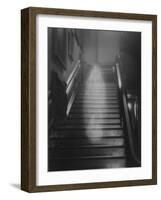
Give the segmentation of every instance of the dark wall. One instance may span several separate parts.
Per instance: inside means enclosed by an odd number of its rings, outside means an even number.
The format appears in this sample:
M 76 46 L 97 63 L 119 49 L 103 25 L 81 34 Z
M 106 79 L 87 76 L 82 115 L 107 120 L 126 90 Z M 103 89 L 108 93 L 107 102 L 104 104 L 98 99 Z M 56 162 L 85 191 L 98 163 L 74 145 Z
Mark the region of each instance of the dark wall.
M 116 31 L 88 30 L 82 30 L 83 33 L 84 31 L 83 44 L 83 60 L 87 63 L 91 65 L 96 64 L 102 65 L 107 64 L 113 64 L 115 61 L 116 54 L 119 52 L 119 43 L 120 33 Z
M 56 28 L 48 28 L 48 103 L 49 101 L 48 108 L 48 119 L 49 127 L 50 131 L 53 125 L 56 126 L 65 120 L 68 107 L 69 99 L 70 99 L 67 92 L 68 84 L 68 79 L 71 73 L 76 66 L 76 65 L 79 61 L 81 56 L 81 50 L 80 43 L 79 39 L 80 35 L 77 35 L 76 31 L 72 29 Z
M 116 31 L 97 31 L 97 39 L 98 37 L 97 44 L 97 49 L 98 47 L 97 54 L 97 62 L 103 65 L 105 64 L 109 64 L 109 65 L 114 63 L 115 61 L 116 54 L 120 53 L 119 52 L 119 48 L 120 32 Z
M 138 96 L 140 96 L 141 88 L 141 33 L 133 32 L 123 32 L 125 33 L 121 34 L 120 41 L 120 52 L 121 64 L 121 68 L 123 79 L 124 84 L 126 88 L 126 89 L 135 94 Z
M 73 70 L 76 65 L 76 64 L 80 58 L 81 53 L 81 49 L 78 40 L 80 36 L 77 37 L 75 31 L 71 29 L 59 28 L 48 28 L 48 76 L 49 86 L 51 82 L 51 76 L 53 69 L 57 74 L 59 79 L 62 81 L 66 82 L 69 76 Z
M 123 78 L 123 84 L 125 87 L 127 91 L 131 96 L 128 101 L 128 104 L 132 106 L 129 107 L 129 111 L 131 122 L 133 133 L 133 139 L 135 152 L 138 158 L 141 160 L 141 33 L 132 32 L 128 32 L 121 35 L 120 40 L 120 50 L 121 70 Z
M 64 78 L 64 73 L 66 69 L 66 48 L 67 44 L 66 39 L 66 33 L 65 29 L 53 28 L 48 28 L 48 76 L 49 86 L 51 82 L 51 77 L 53 70 L 57 73 L 60 79 L 63 80 Z
M 91 65 L 95 64 L 97 61 L 97 35 L 97 31 L 93 30 L 82 30 L 83 36 L 82 45 L 83 49 L 83 53 L 82 57 L 84 61 L 85 62 Z

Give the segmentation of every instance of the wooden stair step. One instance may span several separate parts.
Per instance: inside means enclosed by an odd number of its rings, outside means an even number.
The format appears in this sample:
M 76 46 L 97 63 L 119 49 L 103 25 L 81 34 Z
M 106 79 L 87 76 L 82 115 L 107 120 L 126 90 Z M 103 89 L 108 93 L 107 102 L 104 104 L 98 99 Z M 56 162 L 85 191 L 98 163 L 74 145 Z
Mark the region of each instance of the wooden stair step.
M 81 86 L 80 88 L 80 92 L 84 91 L 88 92 L 89 91 L 93 91 L 98 92 L 96 91 L 101 92 L 112 92 L 110 91 L 118 92 L 118 88 L 116 87 L 107 87 L 99 86 L 99 87 L 96 85 L 92 84 L 88 84 L 85 88 L 85 86 Z
M 71 110 L 71 111 L 75 110 L 79 110 L 77 111 L 82 110 L 84 110 L 89 111 L 87 110 L 91 111 L 90 110 L 96 111 L 100 110 L 101 111 L 108 111 L 108 109 L 111 113 L 113 111 L 116 112 L 116 111 L 119 112 L 120 111 L 119 107 L 115 108 L 109 107 L 103 106 L 105 107 L 99 107 L 101 108 L 97 107 L 85 107 L 85 108 L 78 106 L 74 106 L 76 107 L 72 107 Z
M 65 125 L 61 127 L 56 128 L 55 130 L 60 130 L 65 129 L 63 130 L 67 129 L 82 130 L 97 129 L 101 130 L 106 129 L 112 129 L 121 128 L 121 125 L 119 124 L 100 124 L 102 125 L 98 124 L 90 124 L 86 126 L 87 125 L 80 124 L 82 125 L 78 125 L 72 124 L 74 125 Z
M 123 146 L 124 144 L 124 138 L 96 138 L 91 137 L 87 138 L 54 138 L 49 144 L 51 149 L 52 148 L 81 148 L 85 147 L 90 149 L 92 147 L 93 149 L 93 146 L 98 148 L 104 146 L 102 147 L 107 146 L 105 147 Z
M 96 97 L 103 97 L 101 98 L 108 97 L 118 97 L 118 94 L 116 93 L 105 93 L 107 92 L 103 93 L 92 93 L 88 92 L 86 93 L 80 93 L 76 96 L 80 96 L 89 97 L 87 96 Z
M 101 119 L 99 118 L 104 119 L 113 119 L 120 118 L 120 113 L 87 113 L 79 114 L 75 113 L 75 114 L 70 113 L 68 118 L 71 118 L 78 119 L 76 118 L 81 119 L 92 118 Z
M 125 155 L 125 149 L 124 147 L 120 147 L 116 148 L 114 147 L 110 147 L 112 148 L 99 148 L 93 149 L 95 148 L 86 149 L 88 148 L 78 149 L 79 148 L 75 149 L 68 149 L 70 148 L 66 149 L 53 149 L 53 151 L 51 150 L 52 155 L 56 158 L 57 157 L 80 157 L 103 156 L 120 157 L 126 156 Z
M 111 86 L 117 86 L 113 79 L 113 78 L 112 76 L 112 81 L 110 80 L 111 81 L 106 80 L 102 80 L 102 78 L 100 79 L 101 78 L 92 77 L 90 80 L 89 78 L 87 79 L 86 80 L 85 84 L 89 82 L 91 83 L 95 83 L 93 84 L 100 86 L 98 85 L 103 85 L 108 87 Z
M 69 124 L 78 124 L 76 125 L 81 124 L 120 124 L 120 119 L 106 119 L 102 118 L 102 119 L 93 118 L 81 119 L 77 119 L 73 118 L 73 119 L 70 118 L 64 123 Z
M 103 88 L 110 89 L 113 88 L 111 89 L 118 88 L 117 84 L 109 84 L 101 83 L 103 84 L 96 82 L 94 82 L 90 83 L 87 81 L 86 80 L 86 84 L 81 84 L 81 87 L 84 88 L 93 88 L 91 87 L 95 86 L 95 88 Z M 87 84 L 87 82 L 89 83 Z
M 89 109 L 91 108 L 85 108 L 77 109 L 79 108 L 76 109 L 72 108 L 71 110 L 71 114 L 76 113 L 80 113 L 78 114 L 85 113 L 96 113 L 94 114 L 101 113 L 120 113 L 120 110 L 118 109 L 106 109 L 108 108 L 104 109 L 97 108 L 99 109 L 96 108 L 92 109 L 94 108 Z
M 81 87 L 84 88 L 95 88 L 93 87 L 98 88 L 104 88 L 109 89 L 113 88 L 111 89 L 118 88 L 117 85 L 118 84 L 109 84 L 111 83 L 107 84 L 103 83 L 102 84 L 95 81 L 90 83 L 87 81 L 86 80 L 86 84 L 81 84 Z
M 112 105 L 119 104 L 119 101 L 117 100 L 106 100 L 102 99 L 104 100 L 98 99 L 92 99 L 90 100 L 86 99 L 88 100 L 82 99 L 76 99 L 78 100 L 74 102 L 73 105 L 73 106 L 76 105 L 83 104 L 81 103 L 92 105 L 90 104 L 95 105 L 103 104 L 108 105 Z
M 80 160 L 84 159 L 88 160 L 95 159 L 118 159 L 122 158 L 122 159 L 127 157 L 125 156 L 116 156 L 102 155 L 95 156 L 97 155 L 93 156 L 70 156 L 66 157 L 68 156 L 64 157 L 56 157 L 55 160 L 67 160 L 65 161 L 70 160 Z
M 90 79 L 88 79 L 86 80 L 86 84 L 90 83 L 94 83 L 96 86 L 96 83 L 104 84 L 107 85 L 107 86 L 112 84 L 113 82 L 114 84 L 115 79 L 114 81 L 114 77 L 111 77 L 111 74 L 107 74 L 103 76 L 102 74 L 102 78 L 104 78 L 104 80 L 103 80 L 99 78 L 94 77 Z
M 110 94 L 106 93 L 108 94 L 102 93 L 103 94 L 98 94 L 90 93 L 92 94 L 88 93 L 84 94 L 79 93 L 77 96 L 79 97 L 83 96 L 84 97 L 89 97 L 87 96 L 93 97 L 97 97 L 101 98 L 108 97 L 116 97 L 119 95 L 111 93 Z
M 107 100 L 107 101 L 103 99 L 104 100 L 98 99 L 100 100 L 96 100 L 92 99 L 94 100 L 89 101 L 91 100 L 78 100 L 73 103 L 73 105 L 78 105 L 82 103 L 90 105 L 92 104 L 93 105 L 98 105 L 102 104 L 107 105 L 116 105 L 117 104 L 118 106 L 119 102 L 118 100 Z
M 113 74 L 113 69 L 111 68 L 112 69 L 105 68 L 101 68 L 100 71 L 103 72 L 108 72 L 112 74 Z
M 92 157 L 91 159 L 87 158 L 77 159 L 70 159 L 68 163 L 66 159 L 65 160 L 59 159 L 61 160 L 54 160 L 54 162 L 50 162 L 53 164 L 49 165 L 48 171 L 49 170 L 54 171 L 71 170 L 91 169 L 96 169 L 113 168 L 121 168 L 126 167 L 126 157 L 116 157 L 110 158 L 107 156 L 103 156 L 101 157 Z
M 74 104 L 72 107 L 73 109 L 78 108 L 95 108 L 93 109 L 98 108 L 96 109 L 101 108 L 106 109 L 111 108 L 109 109 L 113 108 L 117 108 L 121 107 L 117 104 L 102 104 L 104 103 L 100 104 L 87 104 L 83 103 L 81 104 Z
M 80 157 L 87 156 L 85 157 L 90 156 L 113 156 L 118 157 L 125 156 L 125 148 L 123 147 L 114 148 L 116 147 L 110 147 L 112 148 L 99 148 L 93 149 L 95 148 L 91 148 L 87 149 L 89 148 L 77 149 L 79 148 L 73 149 L 70 148 L 66 149 L 58 149 L 58 148 L 51 150 L 52 155 L 55 157 L 71 157 L 75 156 Z
M 97 96 L 98 97 L 94 96 L 90 97 L 92 96 L 85 96 L 87 97 L 83 96 L 77 96 L 75 100 L 77 101 L 78 100 L 119 100 L 117 96 L 115 97 L 108 97 L 110 96 L 106 97 L 103 97 Z
M 112 160 L 120 159 L 124 159 L 127 157 L 125 156 L 117 156 L 103 155 L 100 155 L 96 156 L 68 156 L 60 157 L 62 156 L 58 157 L 56 157 L 54 158 L 55 162 L 57 160 L 63 160 L 61 161 L 65 160 L 63 161 L 72 160 L 76 160 L 74 161 L 78 160 L 76 161 L 81 160 L 85 160 L 83 159 L 87 160 L 91 160 L 95 159 L 93 160 L 100 159 L 111 159 L 109 160 L 113 159 Z
M 91 97 L 95 96 L 98 97 L 96 96 L 103 97 L 114 97 L 112 96 L 117 97 L 118 95 L 118 93 L 116 92 L 96 92 L 98 93 L 94 92 L 79 92 L 81 93 L 77 94 L 77 96 L 86 96 L 84 97 L 89 96 L 93 96 Z
M 73 137 L 74 138 L 78 138 L 85 137 L 83 138 L 94 137 L 102 138 L 107 137 L 120 137 L 124 136 L 123 130 L 121 129 L 105 130 L 107 129 L 103 130 L 94 130 L 91 129 L 83 131 L 79 130 L 64 130 L 58 131 L 54 130 L 51 136 L 50 135 L 51 139 L 56 137 L 57 138 L 65 138 L 63 137 L 69 138 Z
M 110 91 L 118 92 L 118 89 L 116 88 L 110 88 L 98 87 L 100 88 L 96 87 L 86 87 L 88 88 L 84 88 L 80 89 L 80 93 L 81 92 L 87 91 L 86 92 L 90 91 L 99 92 L 112 92 Z
M 93 89 L 81 90 L 78 92 L 83 94 L 87 93 L 98 94 L 110 93 L 109 94 L 113 93 L 117 94 L 119 92 L 116 90 L 105 90 L 107 89 L 101 90 L 102 89 L 96 90 L 94 87 Z

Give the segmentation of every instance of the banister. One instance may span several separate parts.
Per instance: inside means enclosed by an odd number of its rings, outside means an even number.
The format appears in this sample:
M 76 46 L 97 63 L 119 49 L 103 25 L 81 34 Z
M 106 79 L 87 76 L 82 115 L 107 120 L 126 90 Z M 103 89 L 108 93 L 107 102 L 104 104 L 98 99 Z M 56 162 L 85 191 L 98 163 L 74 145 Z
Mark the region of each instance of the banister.
M 66 93 L 67 92 L 68 94 L 68 90 L 69 91 L 73 81 L 75 78 L 79 70 L 80 66 L 80 60 L 79 60 L 76 65 L 69 77 L 66 83 L 67 85 Z
M 138 165 L 140 165 L 141 162 L 140 161 L 137 157 L 137 154 L 136 156 L 133 140 L 133 136 L 131 124 L 130 119 L 128 108 L 127 99 L 125 92 L 125 88 L 123 86 L 121 75 L 121 73 L 119 67 L 119 63 L 116 63 L 116 72 L 118 81 L 118 85 L 122 99 L 122 100 L 124 111 L 125 118 L 127 131 L 129 143 L 130 151 L 132 155 L 133 158 Z
M 80 81 L 78 80 L 79 78 L 79 73 L 81 68 L 80 64 L 80 60 L 78 60 L 76 64 L 67 81 L 66 82 L 65 92 L 67 96 L 67 108 L 66 113 L 68 117 L 68 115 L 70 110 L 76 95 L 76 88 L 75 86 L 77 81 Z M 52 105 L 53 107 L 54 99 L 52 98 L 52 94 L 51 90 L 52 89 L 48 90 L 48 106 L 52 108 L 48 110 L 53 111 Z M 52 126 L 54 121 L 53 115 L 52 117 L 48 117 L 48 119 L 50 119 L 48 126 L 48 127 L 50 130 Z M 49 115 L 51 114 L 52 116 L 52 113 L 49 113 Z
M 73 103 L 77 92 L 78 82 L 80 81 L 79 78 L 81 68 L 80 61 L 79 59 L 74 69 L 68 79 L 66 83 L 67 84 L 66 91 L 67 96 L 68 100 L 67 110 L 66 112 L 67 116 L 68 116 Z

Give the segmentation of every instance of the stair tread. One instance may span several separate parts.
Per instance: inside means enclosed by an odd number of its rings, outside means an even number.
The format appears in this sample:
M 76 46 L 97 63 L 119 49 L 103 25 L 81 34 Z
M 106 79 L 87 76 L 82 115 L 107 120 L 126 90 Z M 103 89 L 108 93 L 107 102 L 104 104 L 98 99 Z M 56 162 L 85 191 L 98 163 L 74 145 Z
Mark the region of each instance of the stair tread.
M 63 146 L 59 145 L 61 146 L 56 146 L 53 144 L 49 144 L 49 148 L 52 149 L 85 149 L 85 148 L 87 149 L 92 148 L 90 149 L 94 148 L 92 149 L 107 148 L 117 148 L 124 147 L 124 145 L 117 145 L 103 144 L 87 144 L 81 145 L 77 146 L 79 145 L 74 146 L 68 145 L 70 146 L 65 146 L 61 145 Z
M 74 123 L 75 124 L 92 124 L 94 123 L 99 124 L 97 123 L 104 124 L 116 124 L 120 123 L 120 119 L 106 119 L 102 118 L 104 119 L 101 118 L 99 119 L 92 117 L 87 119 L 82 118 L 82 119 L 69 118 L 66 122 L 68 125 L 68 123 L 70 124 Z
M 94 88 L 92 89 L 80 90 L 79 93 L 80 94 L 92 93 L 93 94 L 107 94 L 105 93 L 109 94 L 113 93 L 111 94 L 115 93 L 113 94 L 118 94 L 118 92 L 115 88 L 115 90 L 111 89 L 110 90 L 104 89 L 105 90 L 98 89 L 98 90 Z
M 51 149 L 52 148 L 77 148 L 81 147 L 80 148 L 85 146 L 89 146 L 89 149 L 92 146 L 110 146 L 124 146 L 124 138 L 95 138 L 91 137 L 89 138 L 69 138 L 54 138 L 54 140 L 50 141 L 49 145 Z
M 80 90 L 78 91 L 81 92 L 86 92 L 90 91 L 97 92 L 118 92 L 118 88 L 116 87 L 107 87 L 94 85 L 94 83 L 90 84 L 88 82 L 88 86 L 81 86 Z
M 78 105 L 82 103 L 89 104 L 94 104 L 95 105 L 100 104 L 104 103 L 102 104 L 107 104 L 108 106 L 108 104 L 112 105 L 119 104 L 119 101 L 117 100 L 107 100 L 101 99 L 103 100 L 99 99 L 95 99 L 87 100 L 89 99 L 85 100 L 87 99 L 80 100 L 82 99 L 77 99 L 76 103 L 75 101 L 73 105 Z
M 122 129 L 118 129 L 116 130 L 87 130 L 83 131 L 79 130 L 76 131 L 72 130 L 67 131 L 65 130 L 53 131 L 52 137 L 88 137 L 86 136 L 91 137 L 119 137 L 124 135 L 124 134 Z
M 116 119 L 120 118 L 120 113 L 90 113 L 92 114 L 88 113 L 83 113 L 83 115 L 78 114 L 76 113 L 72 114 L 70 113 L 68 118 L 81 119 L 87 119 L 91 118 L 102 119 Z
M 71 159 L 70 162 L 66 162 L 66 160 L 55 160 L 54 162 L 50 162 L 53 164 L 49 165 L 49 170 L 55 171 L 70 170 L 74 170 L 91 169 L 98 169 L 117 168 L 121 168 L 126 167 L 126 157 L 114 158 L 111 159 L 106 157 L 99 158 L 85 159 L 83 159 L 83 158 L 79 160 L 80 159 Z
M 66 156 L 70 157 L 68 156 L 105 156 L 103 155 L 110 156 L 125 156 L 125 147 L 113 148 L 114 147 L 108 148 L 104 147 L 106 148 L 99 148 L 95 149 L 93 148 L 89 149 L 85 148 L 80 150 L 81 149 L 53 149 L 53 152 L 49 152 L 54 156 L 62 157 Z
M 116 93 L 80 93 L 76 96 L 81 97 L 81 96 L 86 97 L 91 96 L 94 97 L 98 97 L 102 98 L 107 97 L 116 97 L 119 95 Z
M 83 96 L 78 96 L 76 97 L 76 101 L 79 100 L 83 99 L 84 100 L 119 100 L 119 98 L 117 97 L 108 97 L 110 96 L 106 97 L 104 97 L 96 96 L 98 97 L 94 96 L 85 96 L 87 97 Z
M 93 81 L 93 83 L 88 83 L 90 82 L 86 83 L 85 85 L 81 85 L 82 90 L 83 89 L 87 89 L 86 90 L 93 88 L 98 89 L 108 89 L 106 90 L 110 89 L 109 90 L 113 89 L 117 90 L 119 88 L 115 85 L 108 85 L 108 86 L 104 84 L 102 84 L 102 85 L 97 83 L 96 85 Z
M 77 129 L 75 130 L 81 129 L 85 130 L 92 129 L 100 129 L 98 130 L 106 129 L 110 129 L 121 128 L 121 125 L 119 124 L 90 124 L 87 126 L 83 124 L 77 125 L 73 124 L 73 125 L 68 124 L 70 125 L 66 124 L 68 125 L 64 125 L 54 129 L 57 130 L 65 129 L 63 130 L 68 129 Z
M 82 112 L 84 114 L 98 114 L 102 113 L 107 114 L 111 113 L 112 114 L 116 113 L 120 114 L 120 111 L 117 109 L 118 110 L 114 109 L 116 110 L 112 109 L 101 109 L 103 110 L 99 109 L 95 110 L 97 109 L 93 110 L 95 109 L 73 109 L 72 111 L 71 109 L 71 114 L 75 114 L 73 113 L 80 114 L 81 116 Z
M 108 105 L 102 104 L 98 105 L 100 104 L 95 105 L 89 104 L 91 105 L 87 104 L 82 103 L 82 104 L 77 105 L 73 105 L 72 108 L 72 109 L 76 109 L 79 108 L 77 109 L 81 108 L 79 109 L 83 108 L 87 108 L 100 109 L 98 108 L 105 109 L 120 108 L 120 106 L 116 104 L 117 105 Z
M 81 159 L 123 159 L 127 157 L 125 156 L 113 156 L 105 155 L 101 155 L 99 156 L 82 156 L 78 157 L 80 156 L 70 157 L 55 157 L 55 160 L 59 159 L 66 160 L 72 159 L 76 160 Z

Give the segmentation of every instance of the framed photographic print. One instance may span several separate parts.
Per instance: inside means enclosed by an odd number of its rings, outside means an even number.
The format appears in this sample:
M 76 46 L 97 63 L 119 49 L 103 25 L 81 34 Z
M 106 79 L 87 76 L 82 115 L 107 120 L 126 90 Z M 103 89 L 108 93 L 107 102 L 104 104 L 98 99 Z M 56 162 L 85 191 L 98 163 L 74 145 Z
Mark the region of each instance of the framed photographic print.
M 26 191 L 33 192 L 115 187 L 145 185 L 153 185 L 157 183 L 157 15 L 87 11 L 29 7 L 21 11 L 21 69 L 22 73 L 21 80 L 21 108 L 22 112 L 21 123 L 21 188 Z

